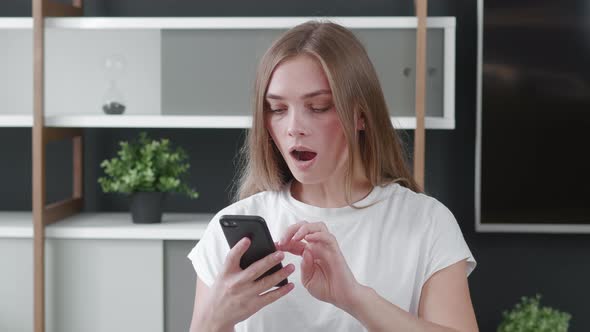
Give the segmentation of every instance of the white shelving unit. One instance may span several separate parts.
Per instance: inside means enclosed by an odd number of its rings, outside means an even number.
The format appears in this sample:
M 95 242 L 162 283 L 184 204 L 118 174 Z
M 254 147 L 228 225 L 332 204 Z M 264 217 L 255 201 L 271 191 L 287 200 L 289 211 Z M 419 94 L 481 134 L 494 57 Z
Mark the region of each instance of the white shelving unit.
M 249 105 L 242 107 L 242 114 L 225 114 L 206 105 L 194 105 L 195 115 L 176 114 L 174 108 L 164 104 L 162 80 L 161 55 L 154 51 L 163 47 L 163 34 L 187 31 L 270 30 L 280 31 L 314 18 L 308 17 L 170 17 L 141 18 L 68 17 L 64 18 L 46 18 L 48 48 L 59 43 L 52 41 L 52 36 L 65 35 L 59 38 L 73 38 L 80 33 L 92 33 L 92 43 L 107 43 L 105 47 L 123 47 L 109 44 L 112 39 L 108 34 L 103 41 L 94 34 L 116 33 L 121 39 L 130 38 L 133 42 L 119 44 L 139 44 L 143 53 L 152 57 L 147 60 L 137 60 L 137 54 L 131 59 L 137 62 L 146 61 L 135 65 L 146 67 L 135 71 L 142 73 L 140 86 L 136 87 L 133 81 L 127 82 L 136 107 L 130 107 L 124 115 L 104 115 L 98 106 L 103 82 L 98 64 L 77 64 L 67 70 L 53 67 L 50 48 L 48 51 L 48 74 L 46 80 L 47 89 L 55 89 L 46 92 L 46 125 L 51 127 L 104 128 L 248 128 L 251 124 Z M 442 96 L 442 116 L 426 116 L 425 123 L 427 129 L 454 129 L 455 17 L 435 17 L 427 19 L 428 28 L 442 30 L 444 40 L 442 58 L 443 91 L 438 91 Z M 358 31 L 371 30 L 416 29 L 418 20 L 414 17 L 324 17 Z M 31 105 L 17 101 L 18 107 L 0 109 L 0 127 L 32 127 Z M 96 95 L 81 95 L 71 102 L 64 103 L 59 90 L 70 91 L 65 86 L 61 88 L 51 80 L 62 79 L 78 83 L 81 79 L 80 74 L 90 78 L 79 87 L 96 93 Z M 0 18 L 0 40 L 7 37 L 11 31 L 27 34 L 32 30 L 32 18 Z M 401 129 L 416 129 L 415 116 L 391 116 L 394 127 Z M 28 89 L 28 83 L 21 83 L 20 91 Z M 81 59 L 89 58 L 84 52 L 76 56 Z M 14 58 L 3 59 L 0 54 L 0 61 L 11 62 Z M 69 67 L 74 61 L 63 59 Z M 398 92 L 406 97 L 409 90 Z M 75 47 L 77 43 L 63 43 Z M 72 50 L 63 51 L 72 54 Z M 77 46 L 83 49 L 89 47 Z
M 45 19 L 45 126 L 62 128 L 248 128 L 251 124 L 247 83 L 254 79 L 254 56 L 243 62 L 235 61 L 229 55 L 245 58 L 266 47 L 275 34 L 316 17 L 213 17 L 127 18 L 70 17 Z M 82 213 L 56 222 L 45 227 L 48 294 L 47 317 L 54 320 L 47 325 L 58 331 L 78 331 L 88 329 L 162 331 L 164 324 L 164 265 L 167 240 L 199 241 L 213 214 L 164 213 L 162 224 L 133 224 L 129 212 L 121 213 Z M 416 120 L 407 101 L 414 99 L 412 75 L 401 76 L 416 58 L 411 43 L 415 38 L 407 31 L 418 28 L 416 17 L 323 17 L 361 33 L 372 32 L 373 49 L 380 52 L 375 63 L 381 81 L 390 87 L 383 92 L 395 102 L 405 98 L 406 104 L 394 104 L 391 120 L 397 129 L 415 129 Z M 33 127 L 32 18 L 0 18 L 0 40 L 5 47 L 0 54 L 0 101 L 0 127 Z M 427 19 L 427 27 L 436 31 L 434 59 L 437 84 L 432 84 L 438 109 L 425 119 L 426 129 L 455 129 L 455 17 L 437 17 Z M 31 289 L 31 280 L 21 278 L 32 276 L 33 241 L 32 212 L 7 212 L 0 212 L 0 262 L 5 266 L 15 266 L 6 272 L 8 290 L 0 289 L 4 295 L 11 289 Z M 106 80 L 100 66 L 101 57 L 118 52 L 124 54 L 131 65 L 120 86 L 128 102 L 125 115 L 105 115 L 100 108 Z M 15 319 L 8 326 L 22 326 L 21 322 L 30 320 L 32 305 L 30 297 L 16 291 L 0 303 L 0 311 Z M 210 80 L 220 64 L 221 78 L 239 72 L 239 80 Z M 226 88 L 234 94 L 222 100 L 217 94 L 205 101 L 210 93 Z M 19 307 L 12 299 L 26 299 Z M 371 57 L 371 43 L 366 46 Z M 223 104 L 236 99 L 234 105 Z M 184 90 L 187 86 L 196 91 Z

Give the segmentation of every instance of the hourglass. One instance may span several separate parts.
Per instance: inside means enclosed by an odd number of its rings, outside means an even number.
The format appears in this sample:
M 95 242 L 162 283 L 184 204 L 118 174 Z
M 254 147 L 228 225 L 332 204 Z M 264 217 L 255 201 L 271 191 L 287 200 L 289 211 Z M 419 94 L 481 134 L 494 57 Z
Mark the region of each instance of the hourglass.
M 109 114 L 122 114 L 125 110 L 125 100 L 123 94 L 120 90 L 117 83 L 124 73 L 126 65 L 126 61 L 123 55 L 115 54 L 105 57 L 103 65 L 108 83 L 108 87 L 103 97 L 102 106 L 104 113 Z

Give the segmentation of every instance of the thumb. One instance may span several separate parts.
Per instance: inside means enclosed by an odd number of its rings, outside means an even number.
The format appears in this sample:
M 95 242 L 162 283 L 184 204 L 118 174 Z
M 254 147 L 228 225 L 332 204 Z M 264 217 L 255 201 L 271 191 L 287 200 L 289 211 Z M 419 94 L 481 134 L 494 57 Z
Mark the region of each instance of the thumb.
M 244 237 L 233 246 L 227 255 L 225 265 L 225 272 L 227 273 L 241 270 L 240 263 L 241 258 L 250 246 L 251 241 L 248 237 Z

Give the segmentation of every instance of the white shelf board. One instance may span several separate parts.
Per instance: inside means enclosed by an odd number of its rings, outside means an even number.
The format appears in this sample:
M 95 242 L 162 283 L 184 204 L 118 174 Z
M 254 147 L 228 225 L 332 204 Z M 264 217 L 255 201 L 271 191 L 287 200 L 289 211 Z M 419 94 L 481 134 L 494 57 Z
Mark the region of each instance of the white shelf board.
M 251 116 L 186 116 L 164 115 L 55 115 L 46 117 L 45 124 L 47 127 L 80 128 L 249 128 L 251 124 Z M 0 115 L 0 127 L 32 127 L 33 123 L 33 116 L 23 115 Z M 425 117 L 425 125 L 427 129 L 455 129 L 455 124 L 453 119 Z M 396 129 L 416 129 L 416 119 L 412 117 L 392 117 L 391 120 Z
M 164 213 L 162 222 L 153 224 L 134 224 L 131 220 L 131 214 L 128 212 L 120 213 L 81 213 L 68 218 L 46 227 L 46 237 L 50 238 L 69 239 L 150 239 L 173 240 L 197 240 L 201 238 L 208 223 L 214 214 L 196 214 Z
M 186 116 L 164 115 L 55 115 L 46 117 L 45 124 L 47 127 L 80 128 L 249 128 L 251 125 L 251 116 Z M 33 123 L 33 116 L 23 115 L 0 115 L 0 127 L 32 127 Z M 455 129 L 455 124 L 453 119 L 425 117 L 425 125 L 427 129 Z M 396 129 L 416 129 L 416 119 L 412 117 L 392 117 L 391 119 Z
M 5 18 L 0 18 L 0 29 L 32 29 L 33 23 L 33 19 L 30 17 L 3 17 Z
M 150 224 L 134 224 L 131 220 L 131 216 L 129 212 L 119 213 L 81 213 L 47 226 L 45 230 L 46 238 L 65 239 L 148 239 L 171 240 L 197 240 L 201 238 L 207 225 L 214 215 L 208 214 L 164 213 L 162 223 Z M 33 238 L 32 212 L 0 212 L 0 238 Z
M 105 115 L 62 115 L 46 116 L 45 125 L 49 127 L 106 128 L 245 128 L 250 127 L 251 121 L 251 116 L 206 116 L 148 115 Z
M 32 221 L 33 219 L 32 212 L 22 211 L 2 211 L 0 214 L 0 242 L 2 238 L 33 238 L 33 225 Z
M 312 19 L 332 21 L 353 29 L 362 29 L 417 28 L 417 18 L 412 16 L 395 17 L 391 16 L 349 17 L 327 17 L 319 16 L 317 17 L 85 17 L 45 18 L 45 27 L 50 28 L 73 29 L 287 29 Z M 0 29 L 4 28 L 13 29 L 21 28 L 28 29 L 32 28 L 33 24 L 32 18 L 25 17 L 21 18 L 0 18 Z M 427 27 L 434 28 L 448 28 L 455 27 L 456 21 L 454 17 L 428 17 L 427 22 Z
M 0 127 L 33 127 L 33 115 L 7 114 L 0 114 Z
M 186 116 L 164 115 L 55 115 L 46 117 L 45 125 L 49 127 L 95 128 L 249 128 L 251 125 L 251 116 Z M 455 124 L 453 119 L 425 117 L 425 125 L 427 129 L 454 129 Z M 396 129 L 416 129 L 416 119 L 413 117 L 392 117 L 391 120 Z

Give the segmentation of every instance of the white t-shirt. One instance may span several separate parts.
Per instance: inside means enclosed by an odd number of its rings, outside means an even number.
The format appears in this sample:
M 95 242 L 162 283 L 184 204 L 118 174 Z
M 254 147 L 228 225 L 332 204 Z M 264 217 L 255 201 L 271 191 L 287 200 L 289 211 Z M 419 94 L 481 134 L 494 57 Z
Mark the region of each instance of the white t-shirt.
M 377 203 L 369 207 L 357 210 L 351 207 L 333 208 L 320 208 L 298 201 L 291 196 L 289 184 L 280 192 L 262 192 L 235 203 L 221 210 L 210 222 L 202 238 L 188 255 L 191 260 L 197 274 L 204 283 L 211 286 L 222 267 L 229 249 L 218 219 L 223 214 L 259 215 L 265 219 L 274 241 L 278 241 L 289 225 L 302 221 L 314 222 L 323 221 L 337 240 L 345 259 L 358 282 L 372 288 L 388 301 L 417 316 L 421 290 L 424 284 L 432 274 L 459 261 L 467 259 L 467 277 L 475 267 L 476 263 L 450 210 L 437 200 L 424 194 L 419 194 L 396 183 L 392 183 L 383 187 L 377 186 L 364 198 L 354 205 L 361 206 Z M 313 298 L 301 284 L 300 275 L 301 257 L 286 253 L 283 265 L 294 263 L 296 270 L 289 278 L 296 286 L 288 295 L 262 309 L 248 319 L 236 325 L 236 332 L 295 331 L 364 331 L 363 326 L 349 314 L 332 305 Z

